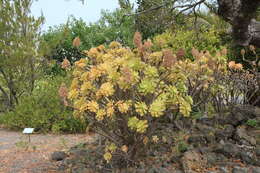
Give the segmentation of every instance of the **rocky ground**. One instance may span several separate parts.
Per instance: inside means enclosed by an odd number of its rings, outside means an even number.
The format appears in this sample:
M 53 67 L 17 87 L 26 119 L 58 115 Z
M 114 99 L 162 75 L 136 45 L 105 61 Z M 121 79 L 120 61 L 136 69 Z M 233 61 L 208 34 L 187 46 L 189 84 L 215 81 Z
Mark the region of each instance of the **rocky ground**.
M 1 129 L 0 130 L 0 173 L 51 173 L 58 172 L 56 162 L 52 162 L 50 159 L 51 154 L 55 151 L 63 151 L 67 150 L 71 147 L 79 143 L 91 140 L 91 136 L 82 134 L 78 135 L 49 135 L 35 134 L 31 136 L 31 141 L 32 142 L 28 143 L 28 138 L 21 133 L 23 132 L 13 132 Z
M 59 170 L 64 172 L 83 173 L 93 173 L 97 172 L 108 173 L 112 172 L 119 173 L 260 173 L 260 132 L 259 127 L 253 128 L 246 125 L 247 120 L 252 119 L 260 120 L 260 109 L 255 107 L 244 106 L 234 108 L 230 113 L 223 115 L 216 116 L 212 118 L 201 118 L 195 121 L 188 120 L 177 122 L 178 128 L 173 126 L 168 129 L 170 133 L 177 135 L 171 140 L 166 142 L 166 144 L 160 144 L 156 150 L 152 150 L 146 157 L 146 164 L 141 164 L 137 168 L 118 169 L 104 163 L 102 158 L 103 148 L 98 145 L 98 140 L 89 143 L 85 143 L 72 148 L 65 153 L 53 153 L 53 160 L 58 160 Z M 180 130 L 180 126 L 184 129 Z M 180 131 L 183 133 L 181 137 Z

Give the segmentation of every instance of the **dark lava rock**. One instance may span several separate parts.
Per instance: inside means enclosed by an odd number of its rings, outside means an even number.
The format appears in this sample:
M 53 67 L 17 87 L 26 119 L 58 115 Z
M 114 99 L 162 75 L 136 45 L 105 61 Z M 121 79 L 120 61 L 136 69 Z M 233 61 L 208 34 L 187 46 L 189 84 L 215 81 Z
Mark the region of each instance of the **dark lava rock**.
M 254 165 L 256 161 L 255 160 L 257 159 L 254 158 L 252 153 L 244 151 L 242 151 L 241 153 L 240 151 L 240 156 L 241 160 L 248 164 L 253 164 Z
M 235 131 L 235 128 L 231 125 L 226 125 L 224 131 L 226 139 L 227 138 L 228 138 L 232 137 Z
M 232 138 L 233 135 L 235 131 L 235 128 L 231 125 L 225 125 L 225 128 L 222 130 L 216 130 L 215 134 L 217 141 L 223 140 L 227 140 L 231 138 Z
M 248 119 L 245 114 L 244 114 L 240 112 L 236 112 L 234 113 L 233 111 L 233 113 L 227 116 L 225 120 L 226 124 L 230 124 L 236 127 L 237 126 L 241 124 L 247 120 L 248 120 Z
M 70 150 L 70 154 L 74 156 L 75 157 L 83 157 L 89 154 L 89 151 L 86 149 L 72 149 L 74 150 Z
M 202 118 L 198 120 L 199 123 L 204 124 L 209 126 L 213 126 L 214 124 L 215 123 L 213 118 Z
M 245 116 L 246 117 L 251 119 L 260 116 L 260 112 L 259 108 L 256 107 L 251 105 L 238 105 L 240 106 L 235 106 L 232 111 L 231 111 L 233 115 L 235 115 L 239 112 Z
M 211 152 L 213 150 L 209 147 L 203 146 L 205 147 L 201 147 L 197 148 L 198 152 L 200 152 L 202 154 L 206 154 Z
M 187 141 L 188 141 L 189 144 L 194 144 L 198 146 L 198 145 L 202 144 L 206 144 L 207 142 L 206 138 L 202 135 L 193 135 L 189 137 Z
M 64 160 L 67 156 L 68 155 L 64 152 L 58 151 L 54 152 L 51 154 L 51 160 L 58 161 Z
M 75 165 L 76 164 L 78 160 L 68 158 L 63 161 L 63 162 L 65 166 L 71 165 Z
M 214 135 L 209 134 L 205 136 L 207 143 L 214 143 L 216 139 L 215 136 L 216 135 Z
M 211 126 L 206 125 L 199 123 L 197 123 L 195 127 L 196 127 L 196 130 L 197 128 L 200 132 L 200 133 L 205 135 L 210 133 L 214 133 L 215 132 L 215 128 L 213 128 L 214 124 Z
M 226 118 L 226 122 L 227 124 L 231 124 L 235 126 L 235 127 L 244 123 L 249 119 L 252 119 L 260 116 L 260 112 L 259 108 L 249 105 L 239 105 L 241 106 L 236 106 L 232 109 L 231 114 Z
M 213 151 L 217 153 L 223 154 L 224 156 L 228 157 L 232 157 L 237 156 L 240 151 L 240 149 L 234 144 L 230 143 L 226 143 L 224 144 L 218 144 Z
M 178 163 L 180 161 L 181 157 L 180 155 L 175 155 L 171 157 L 170 160 L 171 163 Z
M 255 146 L 256 144 L 256 139 L 253 137 L 247 134 L 247 132 L 245 128 L 246 127 L 240 126 L 242 127 L 238 127 L 236 130 L 235 139 L 240 143 L 246 145 L 251 145 Z
M 248 173 L 249 171 L 249 169 L 248 168 L 238 167 L 234 167 L 232 171 L 232 173 Z
M 214 165 L 218 162 L 222 162 L 226 160 L 228 160 L 224 155 L 217 153 L 209 152 L 211 153 L 206 153 L 203 155 L 207 160 L 207 164 Z

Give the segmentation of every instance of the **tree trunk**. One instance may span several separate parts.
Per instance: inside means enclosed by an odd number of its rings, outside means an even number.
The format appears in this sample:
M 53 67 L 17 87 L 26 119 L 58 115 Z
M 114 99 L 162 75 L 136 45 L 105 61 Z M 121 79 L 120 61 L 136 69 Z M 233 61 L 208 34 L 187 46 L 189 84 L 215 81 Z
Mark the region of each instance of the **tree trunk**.
M 257 9 L 260 5 L 260 1 L 258 0 L 218 0 L 218 4 L 219 6 L 218 10 L 218 14 L 223 17 L 224 20 L 228 22 L 232 25 L 232 32 L 234 40 L 237 45 L 246 46 L 250 44 L 252 44 L 258 47 L 260 47 L 260 22 L 255 20 L 256 16 Z

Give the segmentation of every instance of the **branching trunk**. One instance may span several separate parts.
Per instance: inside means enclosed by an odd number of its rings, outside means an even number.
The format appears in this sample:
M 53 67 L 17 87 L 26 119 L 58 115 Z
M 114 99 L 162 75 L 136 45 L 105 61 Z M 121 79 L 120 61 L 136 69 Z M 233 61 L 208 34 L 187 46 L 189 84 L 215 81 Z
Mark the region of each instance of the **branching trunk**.
M 250 44 L 252 44 L 258 47 L 260 47 L 260 22 L 255 20 L 256 16 L 257 9 L 260 5 L 260 1 L 258 0 L 218 0 L 218 4 L 219 6 L 218 10 L 218 14 L 223 17 L 224 20 L 228 22 L 232 25 L 232 32 L 236 45 L 247 46 Z
M 8 102 L 8 106 L 11 110 L 17 103 L 18 105 L 18 100 L 17 93 L 15 89 L 15 87 L 11 74 L 10 77 L 7 77 L 6 73 L 0 68 L 0 73 L 2 74 L 3 78 L 5 81 L 7 85 L 8 86 L 6 86 L 9 91 L 10 92 L 4 92 L 6 91 L 2 88 L 0 89 L 6 98 L 6 99 Z
M 2 86 L 0 86 L 0 90 L 3 96 L 4 100 L 4 105 L 8 107 L 9 109 L 11 107 L 10 102 L 9 96 Z

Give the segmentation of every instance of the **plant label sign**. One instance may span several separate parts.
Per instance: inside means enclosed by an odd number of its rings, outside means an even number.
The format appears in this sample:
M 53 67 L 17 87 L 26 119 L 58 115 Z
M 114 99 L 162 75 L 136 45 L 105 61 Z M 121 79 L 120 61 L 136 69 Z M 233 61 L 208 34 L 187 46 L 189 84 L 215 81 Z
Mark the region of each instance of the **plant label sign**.
M 32 134 L 34 130 L 34 128 L 26 128 L 23 130 L 23 134 Z

